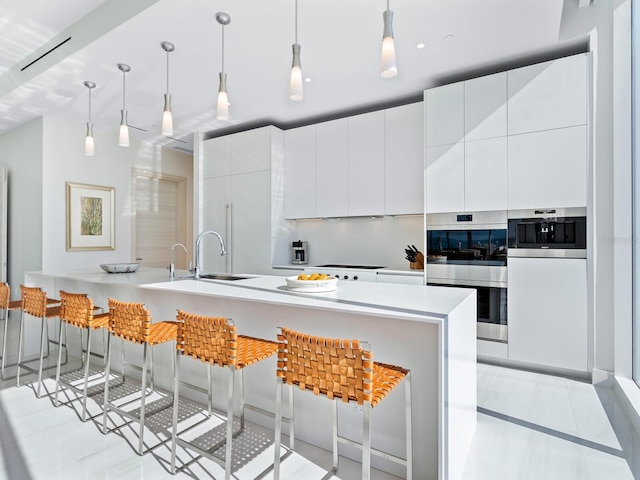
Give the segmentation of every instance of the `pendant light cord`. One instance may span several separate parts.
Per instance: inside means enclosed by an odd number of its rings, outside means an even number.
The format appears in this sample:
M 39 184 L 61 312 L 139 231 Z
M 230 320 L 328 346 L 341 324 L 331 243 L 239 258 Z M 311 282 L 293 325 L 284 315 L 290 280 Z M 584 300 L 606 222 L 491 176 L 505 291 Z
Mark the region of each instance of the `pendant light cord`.
M 89 123 L 91 123 L 91 92 L 92 88 L 89 88 Z
M 223 23 L 222 28 L 222 73 L 224 73 L 225 72 L 224 67 L 224 30 L 225 25 Z
M 295 0 L 295 44 L 299 43 L 298 42 L 298 0 Z
M 126 72 L 123 71 L 123 106 L 122 110 L 126 110 L 125 105 L 125 99 L 126 85 L 125 78 Z
M 169 91 L 169 51 L 166 52 L 167 56 L 167 64 L 166 81 L 167 87 L 166 92 L 168 95 Z

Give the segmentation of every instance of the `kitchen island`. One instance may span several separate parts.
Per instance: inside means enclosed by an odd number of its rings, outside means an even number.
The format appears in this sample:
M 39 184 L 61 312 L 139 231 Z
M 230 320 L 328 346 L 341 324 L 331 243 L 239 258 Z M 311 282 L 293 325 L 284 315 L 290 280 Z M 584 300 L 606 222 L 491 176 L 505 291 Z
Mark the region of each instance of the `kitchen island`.
M 51 295 L 60 290 L 89 293 L 97 305 L 106 305 L 108 297 L 147 303 L 155 321 L 173 319 L 177 308 L 195 313 L 233 318 L 240 333 L 274 340 L 277 326 L 284 326 L 314 335 L 368 340 L 371 344 L 375 360 L 402 366 L 412 371 L 413 401 L 414 479 L 460 479 L 476 425 L 476 300 L 474 290 L 439 287 L 351 282 L 339 282 L 335 292 L 309 294 L 287 291 L 285 277 L 259 276 L 235 281 L 182 279 L 169 280 L 165 269 L 141 268 L 138 272 L 127 274 L 105 274 L 96 269 L 62 273 L 32 272 L 25 275 L 25 284 L 41 286 Z M 372 417 L 372 441 L 374 447 L 404 456 L 404 388 L 392 392 L 374 411 Z M 331 438 L 329 401 L 309 394 L 296 395 L 296 434 L 300 439 L 330 450 Z M 248 369 L 245 375 L 246 401 L 270 412 L 275 412 L 275 357 Z M 164 344 L 160 354 L 156 356 L 157 384 L 166 389 L 171 389 L 170 367 L 173 348 Z M 341 405 L 341 433 L 358 439 L 362 419 L 351 408 Z M 183 362 L 183 378 L 193 383 L 203 384 L 204 372 L 196 362 Z M 372 465 L 404 476 L 404 470 L 373 456 Z M 250 420 L 273 428 L 273 419 L 256 414 Z M 342 446 L 341 453 L 359 459 L 359 452 Z M 217 372 L 215 380 L 220 386 L 226 372 Z M 217 407 L 224 409 L 224 395 L 219 395 Z M 38 349 L 36 333 L 31 349 Z

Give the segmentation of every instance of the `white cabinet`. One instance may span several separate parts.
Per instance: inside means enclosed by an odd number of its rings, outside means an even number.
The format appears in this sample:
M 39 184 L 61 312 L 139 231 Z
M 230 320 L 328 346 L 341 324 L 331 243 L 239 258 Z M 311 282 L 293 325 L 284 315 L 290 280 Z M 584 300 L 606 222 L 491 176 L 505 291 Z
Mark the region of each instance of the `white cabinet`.
M 464 140 L 464 82 L 459 82 L 430 89 L 426 91 L 425 98 L 426 120 L 426 147 L 457 143 Z
M 377 283 L 405 284 L 410 285 L 424 285 L 424 272 L 419 275 L 408 274 L 392 273 L 377 272 L 376 279 Z
M 464 141 L 454 144 L 426 148 L 426 183 L 425 188 L 427 213 L 460 212 L 465 210 L 464 192 L 465 188 L 465 172 Z
M 318 217 L 341 217 L 349 215 L 349 122 L 347 118 L 335 120 L 316 124 L 316 141 L 315 145 L 316 161 L 316 213 Z
M 284 212 L 285 218 L 312 218 L 316 216 L 316 129 L 315 125 L 292 129 L 284 132 L 285 155 L 284 204 Z
M 585 259 L 547 258 L 542 259 L 524 258 L 509 258 L 508 269 L 508 328 L 509 359 L 553 367 L 582 371 L 587 371 L 587 271 Z
M 508 71 L 508 134 L 510 135 L 587 124 L 587 102 L 588 54 L 581 54 Z
M 473 79 L 464 82 L 464 136 L 466 142 L 470 141 L 507 136 L 507 72 L 502 72 Z
M 509 209 L 574 207 L 584 207 L 587 203 L 587 126 L 578 126 L 512 136 L 507 137 L 509 142 L 508 175 L 508 201 Z
M 507 136 L 487 139 L 465 142 L 464 177 L 464 185 L 465 211 L 480 211 L 507 210 L 507 192 L 508 178 L 507 165 L 508 161 Z
M 349 117 L 349 136 L 348 143 L 349 147 L 348 180 L 349 216 L 379 215 L 384 211 L 384 187 L 385 183 L 384 174 L 384 110 L 370 113 Z
M 232 171 L 232 142 L 230 136 L 223 136 L 207 140 L 203 142 L 203 178 L 210 178 L 230 175 Z
M 282 132 L 274 127 L 265 127 L 227 136 L 231 146 L 231 170 L 238 173 L 204 178 L 200 197 L 202 216 L 200 231 L 211 229 L 221 234 L 227 244 L 229 256 L 220 257 L 216 238 L 208 237 L 203 238 L 201 257 L 203 272 L 221 272 L 271 274 L 272 262 L 283 262 L 288 256 L 288 245 L 281 237 L 284 229 L 283 210 L 281 194 L 283 186 L 282 172 L 283 142 Z M 216 149 L 203 148 L 203 166 L 212 163 L 209 154 Z M 223 142 L 217 145 L 229 144 Z M 245 172 L 250 169 L 258 170 Z
M 384 194 L 385 204 L 384 213 L 388 215 L 401 214 L 420 214 L 424 212 L 424 108 L 423 103 L 419 102 L 385 110 L 384 114 L 385 124 L 385 148 L 384 171 L 385 183 Z

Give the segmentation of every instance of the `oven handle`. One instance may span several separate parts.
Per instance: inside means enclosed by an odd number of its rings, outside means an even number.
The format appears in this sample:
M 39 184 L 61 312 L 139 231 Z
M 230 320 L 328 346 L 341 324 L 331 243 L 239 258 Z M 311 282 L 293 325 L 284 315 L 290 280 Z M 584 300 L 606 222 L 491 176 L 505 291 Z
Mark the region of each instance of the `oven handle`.
M 448 286 L 467 287 L 471 288 L 478 287 L 501 288 L 507 288 L 507 282 L 498 281 L 476 280 L 446 278 L 431 278 L 427 277 L 427 286 Z
M 587 249 L 565 249 L 543 248 L 519 248 L 509 247 L 507 253 L 507 257 L 518 258 L 568 258 L 587 259 Z

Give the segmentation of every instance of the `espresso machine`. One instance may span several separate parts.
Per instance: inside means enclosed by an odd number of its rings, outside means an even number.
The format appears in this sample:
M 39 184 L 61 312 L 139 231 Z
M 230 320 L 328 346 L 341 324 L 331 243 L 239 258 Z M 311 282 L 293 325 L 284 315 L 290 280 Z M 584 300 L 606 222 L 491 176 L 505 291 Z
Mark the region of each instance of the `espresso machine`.
M 300 265 L 303 264 L 307 264 L 308 259 L 307 250 L 307 242 L 299 241 L 292 241 L 292 248 L 293 256 L 292 263 Z

